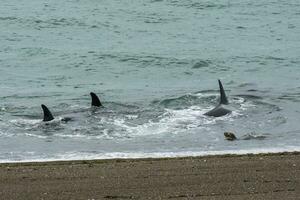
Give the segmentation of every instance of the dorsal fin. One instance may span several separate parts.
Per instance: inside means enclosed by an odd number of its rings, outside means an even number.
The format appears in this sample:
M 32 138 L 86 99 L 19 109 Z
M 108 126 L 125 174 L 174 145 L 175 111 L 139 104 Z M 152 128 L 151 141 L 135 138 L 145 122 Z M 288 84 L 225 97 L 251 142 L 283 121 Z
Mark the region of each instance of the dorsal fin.
M 99 107 L 103 106 L 102 105 L 98 97 L 95 93 L 91 92 L 90 94 L 92 99 L 91 105 L 94 106 Z
M 43 121 L 50 121 L 54 119 L 53 115 L 52 114 L 46 106 L 42 104 L 41 106 L 43 110 L 44 116 Z
M 220 94 L 220 104 L 228 104 L 229 103 L 227 98 L 222 84 L 220 80 L 218 80 L 219 84 Z

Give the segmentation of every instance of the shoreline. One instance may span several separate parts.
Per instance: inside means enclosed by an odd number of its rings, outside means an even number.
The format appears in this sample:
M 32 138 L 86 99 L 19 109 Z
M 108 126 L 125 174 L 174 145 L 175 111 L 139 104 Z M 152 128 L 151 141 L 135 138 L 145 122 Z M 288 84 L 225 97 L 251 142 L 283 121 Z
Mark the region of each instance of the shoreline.
M 297 199 L 300 195 L 300 152 L 285 152 L 283 153 L 273 153 L 238 155 L 223 155 L 170 158 L 115 159 L 38 162 L 20 163 L 0 163 L 0 194 L 3 199 L 265 199 Z
M 290 154 L 300 154 L 300 150 L 286 150 L 278 151 L 278 149 L 274 151 L 270 150 L 269 148 L 264 151 L 259 151 L 240 150 L 236 151 L 234 150 L 218 152 L 214 152 L 206 151 L 205 153 L 201 152 L 195 152 L 191 151 L 185 152 L 177 152 L 173 153 L 173 152 L 165 154 L 159 155 L 156 153 L 139 153 L 136 155 L 131 157 L 123 155 L 132 153 L 123 153 L 117 152 L 117 156 L 109 156 L 97 157 L 90 156 L 92 157 L 76 158 L 70 158 L 54 159 L 56 158 L 45 159 L 37 160 L 39 159 L 19 160 L 4 160 L 0 161 L 0 166 L 1 164 L 28 163 L 39 163 L 62 162 L 73 162 L 88 161 L 121 160 L 133 160 L 156 159 L 170 159 L 174 158 L 177 159 L 181 158 L 202 157 L 224 157 L 229 156 L 262 155 L 270 155 L 275 154 L 273 155 Z
M 157 161 L 170 160 L 174 159 L 179 160 L 183 159 L 212 158 L 241 157 L 248 156 L 246 157 L 261 156 L 274 156 L 295 155 L 299 155 L 300 157 L 300 151 L 283 151 L 285 152 L 280 152 L 272 153 L 274 152 L 266 153 L 256 153 L 234 154 L 229 154 L 231 153 L 226 154 L 206 155 L 181 156 L 159 157 L 154 157 L 122 158 L 109 158 L 97 159 L 99 158 L 91 159 L 84 159 L 56 160 L 43 160 L 39 161 L 34 160 L 30 161 L 18 161 L 4 162 L 0 162 L 0 168 L 4 165 L 38 165 L 59 164 L 65 164 L 69 163 L 76 164 L 91 162 L 96 163 L 117 162 L 128 162 L 149 161 Z

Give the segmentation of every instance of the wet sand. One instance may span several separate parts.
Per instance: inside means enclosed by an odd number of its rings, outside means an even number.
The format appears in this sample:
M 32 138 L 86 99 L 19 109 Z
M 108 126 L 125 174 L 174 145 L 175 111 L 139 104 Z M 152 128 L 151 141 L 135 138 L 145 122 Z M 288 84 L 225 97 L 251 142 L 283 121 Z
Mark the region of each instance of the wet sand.
M 221 200 L 228 199 L 232 200 L 239 199 L 278 199 L 282 200 L 293 199 L 300 199 L 300 153 L 291 153 L 248 155 L 233 155 L 154 159 L 126 159 L 52 162 L 0 164 L 0 199 L 87 199 L 181 199 L 214 199 Z

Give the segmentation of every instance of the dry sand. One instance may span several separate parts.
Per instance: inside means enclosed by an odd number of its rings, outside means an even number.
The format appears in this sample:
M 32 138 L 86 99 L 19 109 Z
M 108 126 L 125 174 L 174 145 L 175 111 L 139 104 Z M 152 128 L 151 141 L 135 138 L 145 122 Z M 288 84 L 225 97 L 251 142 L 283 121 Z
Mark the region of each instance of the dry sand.
M 278 199 L 282 200 L 293 199 L 300 199 L 300 153 L 283 153 L 279 154 L 244 155 L 240 156 L 234 155 L 159 159 L 139 159 L 76 161 L 33 163 L 0 164 L 0 199 L 6 200 L 13 199 L 20 199 L 24 200 L 31 199 L 112 199 L 199 199 L 203 200 L 208 199 L 229 200 L 242 199 Z

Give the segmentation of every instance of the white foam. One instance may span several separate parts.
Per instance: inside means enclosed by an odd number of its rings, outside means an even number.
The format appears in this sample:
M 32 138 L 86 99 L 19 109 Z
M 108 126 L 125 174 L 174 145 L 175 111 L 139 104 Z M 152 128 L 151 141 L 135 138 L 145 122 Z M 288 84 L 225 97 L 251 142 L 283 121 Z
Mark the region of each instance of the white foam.
M 35 125 L 41 123 L 41 120 L 31 119 L 13 119 L 15 120 L 10 120 L 10 123 L 17 125 Z
M 41 139 L 46 139 L 49 137 L 47 136 L 46 136 L 34 134 L 29 133 L 25 132 L 24 135 L 29 137 L 33 137 Z
M 194 95 L 198 97 L 211 97 L 213 95 L 217 95 L 217 93 L 200 93 L 202 92 L 194 94 L 189 93 L 189 95 L 194 96 Z
M 275 148 L 253 149 L 236 150 L 210 151 L 198 151 L 169 152 L 153 152 L 149 153 L 141 152 L 122 152 L 100 153 L 78 152 L 67 152 L 63 154 L 58 154 L 54 156 L 47 158 L 38 158 L 38 157 L 30 159 L 12 160 L 0 160 L 0 163 L 9 163 L 30 162 L 36 162 L 59 161 L 82 160 L 96 160 L 103 159 L 101 160 L 112 159 L 128 159 L 151 158 L 163 158 L 186 157 L 206 156 L 217 155 L 225 155 L 229 154 L 234 155 L 257 154 L 264 153 L 269 153 L 292 152 L 300 152 L 300 147 L 292 146 L 284 148 Z M 27 152 L 27 156 L 34 156 L 35 152 Z
M 244 102 L 240 104 L 240 109 L 243 110 L 243 111 L 248 109 L 249 108 L 253 108 L 257 106 L 250 102 Z
M 98 139 L 103 138 L 112 139 L 116 137 L 134 137 L 152 135 L 157 135 L 169 133 L 176 134 L 182 133 L 186 133 L 187 130 L 194 129 L 201 130 L 199 129 L 205 130 L 209 129 L 210 125 L 216 124 L 220 121 L 227 121 L 234 120 L 234 117 L 242 114 L 235 112 L 218 118 L 210 117 L 203 114 L 208 111 L 212 108 L 208 108 L 204 109 L 198 106 L 192 106 L 185 109 L 177 110 L 169 109 L 165 109 L 165 111 L 162 115 L 157 117 L 159 120 L 156 121 L 152 120 L 142 124 L 135 124 L 123 118 L 116 116 L 112 118 L 104 117 L 100 117 L 98 123 L 102 126 L 103 124 L 108 125 L 114 127 L 114 131 L 110 131 L 109 129 L 105 129 L 101 130 L 101 134 L 97 135 L 90 135 L 81 133 L 81 131 L 85 132 L 86 130 L 85 126 L 75 128 L 71 134 L 55 134 L 56 137 L 71 138 Z M 138 116 L 131 116 L 129 118 L 135 118 Z
M 128 125 L 124 119 L 114 119 L 114 125 L 126 130 L 126 132 L 133 136 L 141 136 L 157 134 L 172 133 L 176 134 L 187 130 L 188 129 L 197 128 L 201 128 L 202 125 L 212 124 L 215 123 L 215 119 L 202 115 L 208 111 L 197 106 L 193 106 L 186 109 L 179 110 L 165 109 L 165 112 L 161 116 L 157 117 L 161 119 L 156 122 L 151 120 L 141 125 L 131 126 L 133 125 Z

